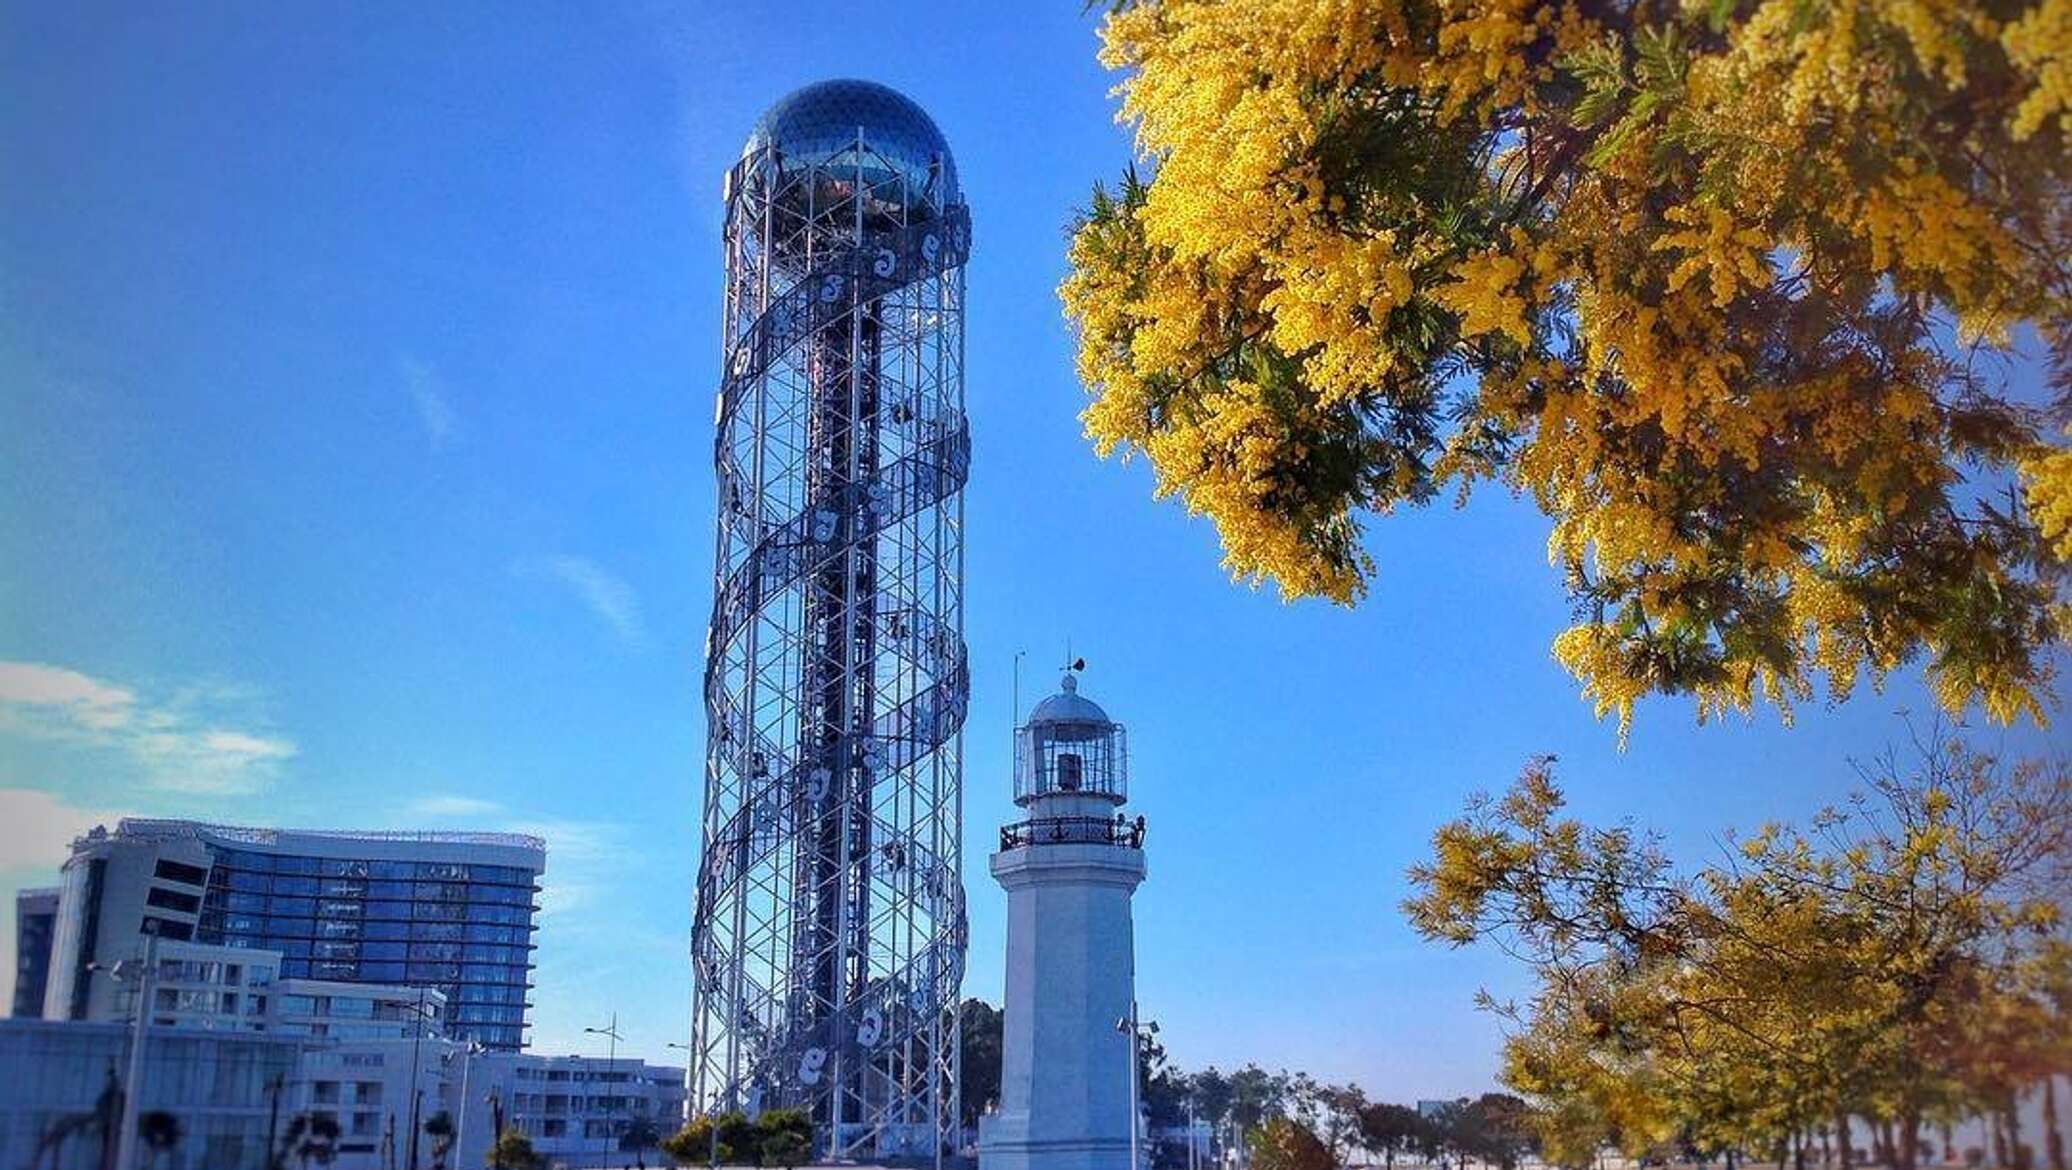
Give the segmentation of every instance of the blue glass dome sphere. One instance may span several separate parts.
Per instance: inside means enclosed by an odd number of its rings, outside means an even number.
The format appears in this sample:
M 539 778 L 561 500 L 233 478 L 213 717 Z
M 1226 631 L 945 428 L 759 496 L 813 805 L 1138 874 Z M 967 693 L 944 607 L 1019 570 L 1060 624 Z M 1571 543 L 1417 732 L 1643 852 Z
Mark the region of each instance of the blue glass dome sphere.
M 960 201 L 955 165 L 944 137 L 926 112 L 913 101 L 887 86 L 857 79 L 837 79 L 807 85 L 778 100 L 757 121 L 743 149 L 744 157 L 774 147 L 783 168 L 827 168 L 840 172 L 861 166 L 865 180 L 876 187 L 895 177 L 902 179 L 909 209 L 931 206 L 938 209 Z M 868 149 L 859 161 L 856 152 L 859 135 Z

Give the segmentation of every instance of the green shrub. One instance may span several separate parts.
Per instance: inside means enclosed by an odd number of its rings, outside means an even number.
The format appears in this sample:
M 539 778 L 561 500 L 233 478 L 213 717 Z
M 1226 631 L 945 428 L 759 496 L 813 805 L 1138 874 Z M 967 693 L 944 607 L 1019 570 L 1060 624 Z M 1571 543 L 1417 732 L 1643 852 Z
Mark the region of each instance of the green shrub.
M 731 1111 L 714 1118 L 708 1115 L 695 1116 L 681 1130 L 660 1142 L 660 1148 L 678 1167 L 705 1166 L 713 1156 L 712 1143 L 715 1121 L 718 1129 L 717 1159 L 721 1165 L 735 1165 L 754 1162 L 760 1154 L 761 1136 L 756 1126 L 738 1111 Z
M 809 1159 L 812 1151 L 813 1128 L 810 1116 L 805 1110 L 779 1108 L 764 1111 L 756 1122 L 761 1165 L 765 1167 L 779 1167 L 788 1170 Z

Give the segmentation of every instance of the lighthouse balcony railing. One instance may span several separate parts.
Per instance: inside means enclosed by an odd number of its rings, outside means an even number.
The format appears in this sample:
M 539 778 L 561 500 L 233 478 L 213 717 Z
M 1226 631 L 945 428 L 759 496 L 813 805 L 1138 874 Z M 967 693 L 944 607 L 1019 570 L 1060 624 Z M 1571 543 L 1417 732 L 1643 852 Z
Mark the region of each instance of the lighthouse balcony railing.
M 1144 818 L 1140 816 L 1133 819 L 1078 816 L 1040 818 L 1002 826 L 1000 834 L 1000 849 L 1006 851 L 1035 845 L 1056 844 L 1102 844 L 1141 849 L 1146 830 Z

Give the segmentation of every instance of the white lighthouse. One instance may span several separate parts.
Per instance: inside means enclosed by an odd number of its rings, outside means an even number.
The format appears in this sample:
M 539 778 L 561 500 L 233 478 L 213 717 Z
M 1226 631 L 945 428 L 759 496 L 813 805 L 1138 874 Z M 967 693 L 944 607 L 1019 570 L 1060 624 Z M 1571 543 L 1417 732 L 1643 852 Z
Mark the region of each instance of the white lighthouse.
M 1077 679 L 1068 672 L 1058 693 L 1041 701 L 1015 735 L 1015 799 L 1029 819 L 1004 827 L 989 868 L 1008 896 L 1004 1037 L 999 1111 L 981 1120 L 980 1170 L 1130 1170 L 1135 1100 L 1132 1025 L 1134 988 L 1132 894 L 1145 876 L 1143 818 L 1126 818 L 1128 760 L 1125 729 L 1077 690 Z

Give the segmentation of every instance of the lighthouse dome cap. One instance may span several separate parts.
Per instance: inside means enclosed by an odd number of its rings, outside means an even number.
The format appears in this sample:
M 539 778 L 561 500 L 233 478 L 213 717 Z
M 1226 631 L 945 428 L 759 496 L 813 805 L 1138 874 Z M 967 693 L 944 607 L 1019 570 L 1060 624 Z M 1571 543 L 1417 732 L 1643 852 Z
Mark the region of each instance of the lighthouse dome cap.
M 1029 725 L 1070 723 L 1113 726 L 1113 722 L 1098 704 L 1077 693 L 1077 677 L 1068 673 L 1062 680 L 1060 692 L 1044 699 L 1036 705 L 1028 720 Z

